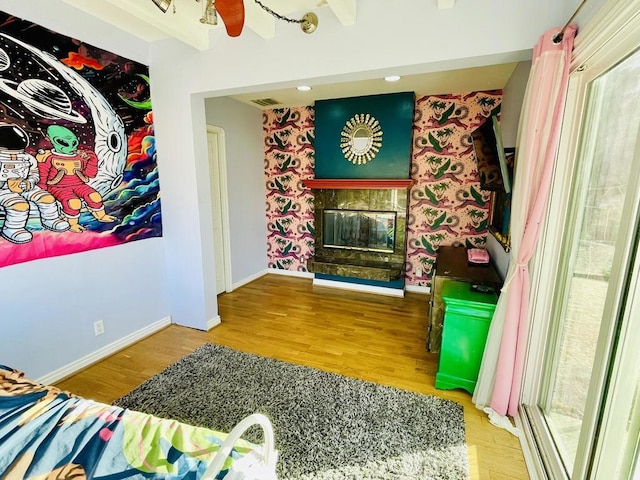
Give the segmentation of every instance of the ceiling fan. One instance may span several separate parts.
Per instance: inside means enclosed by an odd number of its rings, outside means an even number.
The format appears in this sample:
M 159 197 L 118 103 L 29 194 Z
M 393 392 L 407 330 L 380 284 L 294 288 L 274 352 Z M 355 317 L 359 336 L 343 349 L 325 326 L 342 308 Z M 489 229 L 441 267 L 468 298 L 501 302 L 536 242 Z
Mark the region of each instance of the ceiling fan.
M 240 35 L 243 29 L 245 19 L 244 0 L 194 0 L 197 2 L 203 1 L 203 14 L 199 22 L 210 25 L 217 25 L 217 13 L 221 16 L 223 21 L 228 35 L 232 37 L 236 37 Z M 254 0 L 260 7 L 271 15 L 278 19 L 293 23 L 299 23 L 303 32 L 308 33 L 312 33 L 317 29 L 318 19 L 316 15 L 311 12 L 307 13 L 300 19 L 292 19 L 279 14 L 263 4 L 260 0 Z M 155 5 L 165 14 L 170 8 L 172 1 L 174 1 L 174 12 L 175 10 L 175 0 L 157 0 L 152 0 Z

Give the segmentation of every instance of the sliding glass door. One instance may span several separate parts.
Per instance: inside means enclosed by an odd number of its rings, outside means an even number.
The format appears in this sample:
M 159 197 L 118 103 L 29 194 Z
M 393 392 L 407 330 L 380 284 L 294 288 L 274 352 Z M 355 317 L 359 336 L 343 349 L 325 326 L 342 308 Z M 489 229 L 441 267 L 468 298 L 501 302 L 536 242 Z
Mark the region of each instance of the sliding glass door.
M 604 349 L 615 341 L 615 327 L 620 315 L 619 307 L 624 304 L 629 264 L 614 260 L 621 258 L 632 260 L 629 244 L 635 245 L 635 238 L 622 238 L 637 233 L 621 227 L 630 224 L 637 224 L 637 219 L 624 217 L 626 200 L 635 201 L 634 189 L 636 183 L 634 166 L 640 119 L 640 53 L 637 52 L 591 82 L 588 89 L 584 125 L 580 142 L 582 147 L 570 207 L 570 215 L 561 257 L 563 275 L 559 277 L 552 316 L 558 322 L 557 335 L 552 339 L 545 367 L 545 387 L 539 403 L 567 471 L 573 471 L 587 404 L 587 398 L 592 381 L 597 347 Z
M 551 212 L 561 226 L 553 235 L 557 245 L 547 241 L 544 253 L 556 258 L 555 265 L 545 265 L 551 282 L 541 303 L 546 303 L 545 326 L 537 355 L 537 378 L 534 390 L 534 403 L 524 407 L 547 472 L 551 478 L 589 479 L 610 478 L 628 478 L 637 467 L 638 437 L 640 430 L 640 282 L 639 278 L 640 208 L 640 43 L 635 33 L 635 47 L 624 50 L 617 48 L 590 65 L 592 70 L 578 71 L 572 80 L 573 90 L 572 148 L 574 155 L 573 167 L 565 182 L 563 212 Z

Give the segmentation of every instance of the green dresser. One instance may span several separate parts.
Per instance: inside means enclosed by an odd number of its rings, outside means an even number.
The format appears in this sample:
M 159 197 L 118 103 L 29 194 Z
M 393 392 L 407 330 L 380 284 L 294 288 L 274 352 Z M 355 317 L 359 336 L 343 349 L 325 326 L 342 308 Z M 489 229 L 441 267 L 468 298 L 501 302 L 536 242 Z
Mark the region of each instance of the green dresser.
M 441 294 L 444 305 L 444 317 L 441 348 L 438 371 L 436 377 L 435 387 L 439 389 L 447 389 L 462 388 L 473 394 L 477 380 L 489 328 L 497 300 L 497 294 L 493 292 L 486 293 L 472 290 L 472 284 L 454 281 L 444 281 L 441 288 Z

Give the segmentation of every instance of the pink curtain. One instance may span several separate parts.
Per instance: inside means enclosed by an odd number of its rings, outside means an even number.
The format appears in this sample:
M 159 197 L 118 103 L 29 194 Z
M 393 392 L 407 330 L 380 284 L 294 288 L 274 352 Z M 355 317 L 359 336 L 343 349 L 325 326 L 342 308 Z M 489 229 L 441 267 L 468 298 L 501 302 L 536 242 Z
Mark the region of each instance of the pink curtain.
M 539 237 L 540 226 L 548 203 L 568 83 L 569 66 L 576 28 L 571 26 L 565 29 L 562 39 L 555 43 L 554 37 L 560 29 L 554 29 L 545 33 L 534 48 L 531 71 L 527 86 L 520 122 L 517 146 L 516 181 L 513 189 L 511 234 L 512 238 L 511 264 L 500 299 L 507 304 L 496 310 L 496 315 L 505 315 L 497 323 L 503 325 L 501 333 L 495 329 L 490 334 L 501 335 L 491 395 L 490 407 L 498 414 L 514 416 L 518 411 L 529 328 L 529 263 Z

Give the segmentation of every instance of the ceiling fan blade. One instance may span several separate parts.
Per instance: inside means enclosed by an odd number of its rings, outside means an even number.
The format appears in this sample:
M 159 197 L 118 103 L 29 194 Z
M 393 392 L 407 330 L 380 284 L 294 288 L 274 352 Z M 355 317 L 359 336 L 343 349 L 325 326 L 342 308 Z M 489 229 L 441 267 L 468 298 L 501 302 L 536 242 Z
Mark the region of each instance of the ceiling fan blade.
M 229 36 L 236 37 L 240 35 L 244 26 L 245 13 L 243 0 L 215 0 L 215 7 L 217 11 L 222 18 L 227 32 Z

